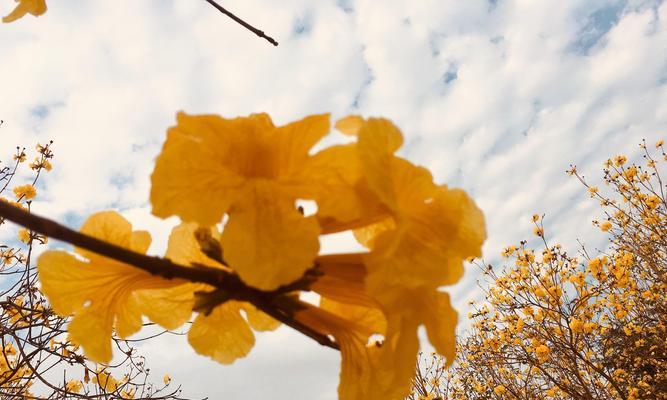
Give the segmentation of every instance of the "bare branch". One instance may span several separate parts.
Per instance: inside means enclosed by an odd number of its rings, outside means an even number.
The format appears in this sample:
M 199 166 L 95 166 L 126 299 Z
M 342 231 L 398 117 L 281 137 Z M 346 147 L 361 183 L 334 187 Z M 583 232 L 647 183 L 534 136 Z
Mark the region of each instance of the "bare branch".
M 222 13 L 226 15 L 256 35 L 267 40 L 270 43 L 275 46 L 278 46 L 278 42 L 271 37 L 267 35 L 261 30 L 257 29 L 232 13 L 213 0 L 205 0 L 210 4 Z

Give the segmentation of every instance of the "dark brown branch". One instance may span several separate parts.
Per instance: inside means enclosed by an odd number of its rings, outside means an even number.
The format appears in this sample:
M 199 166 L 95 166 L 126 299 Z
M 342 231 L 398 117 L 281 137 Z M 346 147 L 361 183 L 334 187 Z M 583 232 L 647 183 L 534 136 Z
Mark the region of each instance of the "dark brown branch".
M 265 34 L 263 31 L 256 28 L 249 24 L 226 9 L 213 0 L 205 0 L 210 4 L 222 13 L 226 15 L 259 37 L 265 39 L 269 42 L 275 46 L 278 46 L 278 42 L 271 37 Z
M 224 270 L 200 265 L 193 267 L 183 266 L 172 262 L 168 259 L 141 254 L 73 230 L 46 218 L 28 212 L 5 201 L 0 201 L 0 217 L 21 225 L 31 230 L 55 239 L 60 240 L 135 267 L 151 274 L 168 279 L 182 279 L 192 282 L 205 283 L 229 294 L 228 299 L 236 299 L 248 302 L 267 314 L 327 347 L 339 349 L 338 345 L 328 337 L 297 321 L 293 317 L 293 312 L 304 307 L 298 299 L 285 295 L 283 289 L 279 288 L 272 292 L 266 292 L 251 287 L 242 282 L 238 276 Z

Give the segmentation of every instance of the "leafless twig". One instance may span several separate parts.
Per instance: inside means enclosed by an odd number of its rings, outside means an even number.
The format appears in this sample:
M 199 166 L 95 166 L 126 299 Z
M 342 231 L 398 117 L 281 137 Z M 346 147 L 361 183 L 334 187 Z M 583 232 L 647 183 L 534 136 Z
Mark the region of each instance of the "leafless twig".
M 226 15 L 259 37 L 265 39 L 273 45 L 278 47 L 278 42 L 271 37 L 267 35 L 261 30 L 254 27 L 226 9 L 219 4 L 213 0 L 205 0 L 210 4 L 222 13 Z

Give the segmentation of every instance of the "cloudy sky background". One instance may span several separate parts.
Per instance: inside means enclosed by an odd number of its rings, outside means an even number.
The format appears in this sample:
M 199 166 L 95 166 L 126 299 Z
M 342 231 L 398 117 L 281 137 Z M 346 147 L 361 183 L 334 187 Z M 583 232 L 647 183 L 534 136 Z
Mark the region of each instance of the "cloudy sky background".
M 54 139 L 55 169 L 42 180 L 35 210 L 76 228 L 91 212 L 111 208 L 121 210 L 138 228 L 152 230 L 154 254 L 164 250 L 171 222 L 152 219 L 147 201 L 153 163 L 177 111 L 215 113 L 230 117 L 266 110 L 279 125 L 313 113 L 330 112 L 336 118 L 350 113 L 389 117 L 402 128 L 407 140 L 401 155 L 430 168 L 439 182 L 467 189 L 485 212 L 489 237 L 484 249 L 486 261 L 496 261 L 503 246 L 531 237 L 531 214 L 545 212 L 547 237 L 575 248 L 577 237 L 593 247 L 604 245 L 604 239 L 589 222 L 600 215 L 596 203 L 587 198 L 584 188 L 564 172 L 572 162 L 591 180 L 600 180 L 601 163 L 609 156 L 625 152 L 632 160 L 639 157 L 638 143 L 645 137 L 650 144 L 667 135 L 667 4 L 660 1 L 545 0 L 387 1 L 229 0 L 221 3 L 281 42 L 276 48 L 221 15 L 203 0 L 86 1 L 80 0 L 51 0 L 47 15 L 0 26 L 0 118 L 1 160 L 9 160 L 15 147 Z M 251 356 L 225 367 L 193 354 L 184 337 L 162 338 L 143 345 L 157 380 L 168 371 L 189 396 L 234 399 L 335 399 L 339 356 L 286 329 L 260 336 Z M 476 271 L 471 268 L 462 283 L 451 290 L 463 317 L 468 312 L 467 301 L 479 297 Z M 325 241 L 325 251 L 346 251 L 353 245 L 346 237 Z M 14 6 L 11 0 L 0 0 L 3 16 Z M 4 228 L 0 240 L 8 240 L 13 234 Z

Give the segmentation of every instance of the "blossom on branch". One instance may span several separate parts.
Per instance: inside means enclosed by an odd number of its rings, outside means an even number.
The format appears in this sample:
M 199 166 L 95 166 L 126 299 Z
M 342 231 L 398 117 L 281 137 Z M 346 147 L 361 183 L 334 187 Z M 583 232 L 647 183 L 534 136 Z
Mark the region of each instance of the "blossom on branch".
M 431 344 L 450 364 L 454 361 L 457 314 L 442 286 L 458 283 L 463 273 L 463 260 L 481 255 L 481 246 L 486 237 L 483 214 L 465 192 L 435 183 L 429 171 L 395 155 L 404 141 L 400 130 L 388 119 L 351 116 L 336 122 L 337 130 L 354 138 L 352 143 L 327 147 L 315 153 L 311 149 L 330 132 L 329 115 L 316 115 L 282 126 L 275 126 L 266 113 L 231 119 L 210 115 L 194 116 L 179 112 L 176 125 L 168 130 L 167 138 L 152 175 L 151 201 L 154 215 L 165 218 L 176 215 L 184 222 L 172 231 L 164 260 L 143 256 L 150 240 L 146 233 L 133 232 L 128 222 L 114 212 L 95 214 L 84 225 L 82 232 L 118 246 L 83 243 L 77 235 L 67 234 L 59 238 L 87 249 L 76 249 L 87 261 L 61 251 L 45 252 L 38 262 L 44 290 L 58 313 L 75 315 L 68 331 L 90 358 L 107 362 L 112 357 L 109 342 L 113 326 L 121 337 L 137 332 L 143 316 L 171 330 L 196 314 L 187 337 L 196 351 L 226 365 L 248 354 L 255 342 L 253 331 L 273 330 L 282 322 L 325 345 L 341 350 L 342 359 L 339 397 L 346 400 L 402 399 L 409 393 L 419 349 L 418 328 L 424 326 Z M 368 251 L 348 254 L 318 254 L 320 234 L 350 231 Z M 299 301 L 300 292 L 313 291 L 322 296 L 318 306 Z M 296 204 L 301 199 L 315 202 L 317 213 L 307 216 Z
M 182 281 L 161 278 L 81 248 L 75 250 L 80 257 L 61 251 L 48 251 L 41 255 L 38 262 L 38 269 L 43 292 L 48 298 L 56 313 L 65 316 L 75 314 L 68 327 L 71 340 L 82 346 L 87 357 L 94 361 L 108 363 L 112 357 L 111 343 L 112 327 L 122 339 L 139 331 L 142 325 L 142 314 L 156 312 L 153 310 L 163 310 L 161 321 L 177 320 L 167 325 L 175 328 L 186 322 L 190 315 L 190 310 L 186 309 L 186 315 L 173 308 L 160 307 L 155 303 L 159 298 L 152 298 L 151 305 L 141 301 L 140 291 L 144 290 L 165 289 L 186 283 Z M 93 237 L 104 240 L 140 253 L 145 253 L 152 241 L 147 231 L 133 231 L 130 223 L 117 213 L 109 211 L 92 215 L 82 226 L 81 231 Z M 144 313 L 143 309 L 151 309 Z

